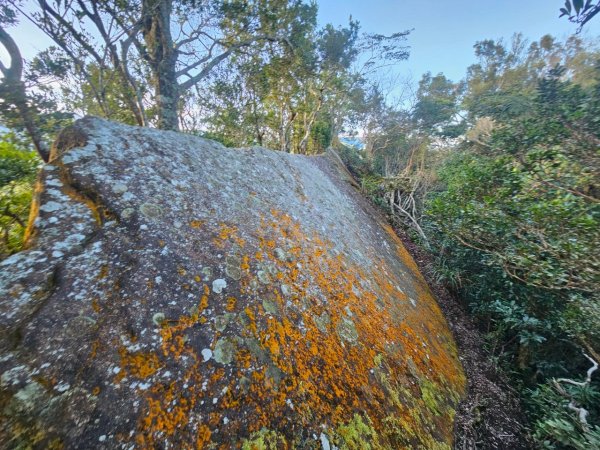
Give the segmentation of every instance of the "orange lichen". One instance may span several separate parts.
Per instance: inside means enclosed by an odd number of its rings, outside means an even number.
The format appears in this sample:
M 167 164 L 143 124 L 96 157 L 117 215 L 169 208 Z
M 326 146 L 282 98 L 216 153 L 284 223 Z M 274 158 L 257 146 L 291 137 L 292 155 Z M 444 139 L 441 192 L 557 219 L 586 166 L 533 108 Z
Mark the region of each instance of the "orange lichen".
M 101 267 L 100 271 L 96 278 L 98 281 L 107 277 L 109 272 L 109 267 L 107 264 L 103 264 Z
M 240 266 L 241 270 L 246 272 L 247 271 L 250 269 L 250 265 L 249 261 L 250 261 L 249 257 L 246 255 L 245 254 L 242 258 L 242 261 Z
M 230 312 L 234 311 L 236 306 L 237 301 L 236 298 L 232 297 L 228 297 L 226 300 L 226 305 L 225 309 Z
M 161 367 L 161 363 L 155 353 L 149 352 L 130 352 L 124 347 L 120 347 L 119 352 L 121 360 L 121 370 L 115 377 L 115 382 L 120 382 L 125 376 L 130 375 L 140 379 L 145 379 L 151 376 Z
M 89 359 L 91 360 L 96 358 L 98 351 L 101 345 L 99 341 L 97 340 L 96 340 L 92 343 L 91 347 Z
M 389 354 L 386 343 L 402 342 L 404 351 L 408 350 L 415 364 L 425 376 L 432 372 L 438 380 L 451 380 L 455 365 L 445 351 L 435 351 L 437 359 L 431 358 L 420 344 L 413 330 L 405 322 L 395 326 L 381 327 L 392 322 L 389 317 L 395 299 L 402 296 L 387 279 L 380 275 L 385 272 L 383 265 L 369 274 L 358 268 L 348 270 L 341 256 L 327 257 L 330 246 L 315 236 L 308 240 L 286 214 L 274 213 L 275 220 L 268 224 L 274 230 L 286 230 L 280 235 L 304 245 L 302 256 L 302 267 L 310 268 L 311 288 L 317 287 L 328 300 L 327 306 L 315 298 L 308 298 L 312 305 L 308 312 L 298 313 L 306 330 L 301 330 L 286 317 L 281 321 L 268 321 L 258 336 L 260 341 L 280 370 L 288 375 L 288 387 L 280 387 L 278 396 L 271 395 L 270 408 L 284 410 L 286 398 L 302 397 L 303 401 L 298 404 L 299 413 L 313 421 L 341 422 L 350 418 L 354 408 L 358 407 L 363 387 L 368 386 L 375 404 L 385 404 L 388 392 L 372 383 L 371 369 L 378 354 Z M 263 238 L 260 246 L 267 259 L 278 265 L 277 279 L 292 288 L 291 296 L 296 304 L 307 295 L 306 286 L 297 282 L 300 275 L 294 263 L 280 261 L 271 253 L 277 242 Z M 336 332 L 350 312 L 361 345 L 344 342 Z M 313 317 L 326 310 L 330 316 L 329 331 L 325 336 L 317 328 Z M 389 376 L 393 378 L 404 376 L 405 367 L 388 363 Z M 381 291 L 378 295 L 361 287 L 360 280 L 372 279 Z M 255 316 L 247 307 L 246 314 L 252 319 L 248 329 L 254 334 L 258 333 Z M 376 409 L 370 413 L 377 427 L 382 425 L 383 416 Z M 256 389 L 251 394 L 260 398 L 265 395 L 263 386 L 255 383 Z M 282 308 L 286 307 L 278 290 L 272 292 Z M 344 371 L 343 367 L 351 367 L 352 377 L 339 376 Z M 256 428 L 269 425 L 270 419 L 263 423 L 257 423 Z M 463 380 L 459 377 L 455 383 L 459 389 Z M 382 301 L 383 307 L 375 306 Z
M 217 247 L 222 248 L 225 246 L 226 242 L 230 240 L 236 243 L 239 247 L 243 248 L 245 245 L 245 240 L 238 236 L 238 228 L 235 226 L 229 226 L 225 223 L 221 223 L 219 231 L 217 235 L 213 240 L 213 242 Z
M 152 388 L 152 396 L 147 399 L 148 405 L 148 410 L 146 415 L 142 420 L 142 425 L 145 432 L 138 435 L 137 440 L 138 444 L 145 448 L 151 444 L 154 440 L 153 435 L 172 436 L 181 426 L 189 421 L 189 414 L 195 405 L 196 399 L 192 397 L 187 398 L 178 395 L 178 387 L 176 382 L 173 382 L 168 385 L 159 385 Z M 167 409 L 164 405 L 168 405 Z
M 195 444 L 197 449 L 201 449 L 205 447 L 204 446 L 210 442 L 211 434 L 211 432 L 207 425 L 202 424 L 199 428 L 197 435 Z
M 213 428 L 220 427 L 223 416 L 250 415 L 253 419 L 243 427 L 246 434 L 275 427 L 283 433 L 295 427 L 316 430 L 325 425 L 335 429 L 338 425 L 355 421 L 357 412 L 364 413 L 369 426 L 381 433 L 381 441 L 394 448 L 407 447 L 394 436 L 403 434 L 389 424 L 392 418 L 410 429 L 411 439 L 423 443 L 431 439 L 426 428 L 434 426 L 445 439 L 452 434 L 451 408 L 430 407 L 425 400 L 438 398 L 427 390 L 431 384 L 450 399 L 463 391 L 464 379 L 454 351 L 447 343 L 452 341 L 440 311 L 400 242 L 395 239 L 398 255 L 415 280 L 410 294 L 418 306 L 411 306 L 407 295 L 396 286 L 404 285 L 402 272 L 378 255 L 370 255 L 373 267 L 361 267 L 333 250 L 333 246 L 315 234 L 306 235 L 298 224 L 287 215 L 273 210 L 271 219 L 262 218 L 251 255 L 242 257 L 238 301 L 234 296 L 212 303 L 210 289 L 204 284 L 196 310 L 160 328 L 161 352 L 154 356 L 170 367 L 186 355 L 186 369 L 171 384 L 155 384 L 146 399 L 147 407 L 140 420 L 139 444 L 150 448 L 159 440 L 172 435 L 184 447 L 195 441 L 199 449 L 210 444 Z M 205 362 L 187 341 L 186 335 L 207 321 L 203 313 L 209 306 L 219 314 L 235 312 L 240 301 L 253 298 L 264 300 L 244 302 L 233 328 L 239 330 L 232 362 L 226 369 L 212 360 Z M 246 243 L 238 237 L 237 227 L 221 224 L 212 239 L 216 249 L 240 248 Z M 258 279 L 258 273 L 268 266 L 273 285 Z M 203 410 L 203 424 L 190 421 L 191 413 Z M 201 409 L 199 402 L 219 396 L 218 405 L 207 401 Z M 218 333 L 213 336 L 212 346 L 223 337 Z M 429 321 L 423 330 L 423 313 Z M 290 404 L 294 404 L 294 413 L 290 414 Z

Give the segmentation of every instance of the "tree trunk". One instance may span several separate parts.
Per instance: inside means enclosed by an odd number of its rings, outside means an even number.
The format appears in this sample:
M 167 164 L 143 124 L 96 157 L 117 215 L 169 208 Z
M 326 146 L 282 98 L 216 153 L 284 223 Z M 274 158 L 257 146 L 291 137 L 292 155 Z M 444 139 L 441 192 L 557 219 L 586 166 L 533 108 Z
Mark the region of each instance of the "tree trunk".
M 318 114 L 323 104 L 323 89 L 321 89 L 320 94 L 317 105 L 313 111 L 311 111 L 310 117 L 307 122 L 305 118 L 304 133 L 302 140 L 299 145 L 300 153 L 303 154 L 307 154 L 307 147 L 311 132 L 314 124 L 316 120 Z
M 144 24 L 144 38 L 148 49 L 155 93 L 158 112 L 158 128 L 169 130 L 179 130 L 178 118 L 179 90 L 176 73 L 177 52 L 173 44 L 170 26 L 170 19 L 172 11 L 172 0 L 144 0 L 143 6 Z

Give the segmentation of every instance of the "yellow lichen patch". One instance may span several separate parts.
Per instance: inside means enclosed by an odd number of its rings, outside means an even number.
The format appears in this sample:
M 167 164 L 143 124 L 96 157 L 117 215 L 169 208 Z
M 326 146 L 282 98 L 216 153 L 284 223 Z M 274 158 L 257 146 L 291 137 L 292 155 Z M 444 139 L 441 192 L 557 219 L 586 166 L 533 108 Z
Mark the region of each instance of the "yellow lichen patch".
M 208 286 L 203 285 L 203 293 L 197 306 L 191 314 L 182 315 L 177 321 L 168 324 L 162 327 L 160 331 L 163 355 L 169 357 L 179 358 L 186 349 L 184 336 L 184 332 L 195 325 L 202 322 L 200 315 L 208 307 L 209 291 Z
M 156 354 L 149 352 L 150 353 L 140 352 L 130 352 L 124 347 L 119 348 L 119 353 L 121 360 L 121 371 L 116 375 L 115 380 L 117 382 L 121 381 L 125 376 L 130 375 L 140 379 L 146 379 L 155 373 L 162 366 Z
M 37 232 L 36 221 L 39 215 L 39 211 L 41 196 L 45 188 L 44 181 L 40 176 L 35 183 L 27 226 L 24 233 L 23 240 L 24 248 L 27 249 L 35 240 Z
M 206 321 L 200 315 L 207 306 L 209 289 L 205 284 L 198 306 L 193 313 L 181 316 L 175 323 L 169 323 L 160 329 L 162 345 L 162 352 L 159 356 L 167 363 L 171 364 L 184 356 L 192 362 L 182 376 L 172 381 L 167 385 L 160 383 L 153 385 L 146 399 L 147 405 L 145 414 L 141 417 L 139 426 L 140 430 L 136 438 L 137 444 L 143 448 L 154 448 L 159 441 L 180 433 L 186 446 L 195 441 L 198 449 L 210 442 L 211 434 L 210 428 L 206 425 L 190 420 L 191 413 L 202 396 L 201 387 L 204 375 L 199 368 L 199 362 L 195 352 L 186 344 L 185 331 Z
M 89 209 L 95 221 L 100 225 L 107 221 L 116 219 L 116 216 L 102 204 L 88 196 L 83 192 L 74 188 L 72 181 L 70 178 L 70 171 L 65 166 L 62 160 L 57 160 L 52 163 L 60 169 L 60 179 L 63 184 L 61 191 L 76 202 L 85 204 Z M 30 237 L 28 232 L 26 229 L 25 242 L 27 242 Z M 32 206 L 32 213 L 34 209 L 38 210 L 38 206 Z M 32 215 L 30 213 L 30 220 L 32 219 Z M 37 194 L 37 185 L 35 194 Z M 37 195 L 34 197 L 34 201 Z
M 161 348 L 156 356 L 165 367 L 180 367 L 177 377 L 168 382 L 153 385 L 146 397 L 146 407 L 140 418 L 139 444 L 150 447 L 169 437 L 185 447 L 194 442 L 207 446 L 217 436 L 214 430 L 241 436 L 236 445 L 246 448 L 270 448 L 268 442 L 277 442 L 277 448 L 295 447 L 298 430 L 310 435 L 324 429 L 338 448 L 441 448 L 451 442 L 453 406 L 464 390 L 464 378 L 443 317 L 425 285 L 419 282 L 406 286 L 405 271 L 382 257 L 371 255 L 372 267 L 364 267 L 335 251 L 334 246 L 315 233 L 307 233 L 288 215 L 272 210 L 272 217 L 262 218 L 246 256 L 241 256 L 241 274 L 238 284 L 228 285 L 227 297 L 214 296 L 205 284 L 196 307 L 160 328 Z M 244 247 L 236 227 L 221 223 L 217 230 L 211 230 L 215 253 Z M 208 360 L 192 340 L 199 335 L 211 351 Z M 404 267 L 413 270 L 411 261 L 403 259 Z
M 211 434 L 211 432 L 207 425 L 202 424 L 199 428 L 195 444 L 197 449 L 201 449 L 205 447 L 204 446 L 210 442 Z
M 190 223 L 190 227 L 197 229 L 204 225 L 205 221 L 201 220 L 192 220 Z
M 254 433 L 253 433 L 251 437 L 243 442 L 242 446 L 242 450 L 287 450 L 289 447 L 284 436 L 272 430 L 263 429 Z
M 269 320 L 259 326 L 254 309 L 246 308 L 246 314 L 251 319 L 248 330 L 257 337 L 279 370 L 287 376 L 283 385 L 278 386 L 277 394 L 264 389 L 264 383 L 254 383 L 251 387 L 252 396 L 267 397 L 273 414 L 284 416 L 287 400 L 299 399 L 296 409 L 308 426 L 312 422 L 340 423 L 349 420 L 356 409 L 370 412 L 376 429 L 384 429 L 383 421 L 394 405 L 389 404 L 390 390 L 373 382 L 373 359 L 380 353 L 391 353 L 388 344 L 400 342 L 402 353 L 390 359 L 387 369 L 391 378 L 405 378 L 409 375 L 402 360 L 410 356 L 420 376 L 429 376 L 445 383 L 450 380 L 450 387 L 460 391 L 464 380 L 456 361 L 444 351 L 436 351 L 437 358 L 432 358 L 413 329 L 409 324 L 400 322 L 394 326 L 389 313 L 400 294 L 391 283 L 380 274 L 392 271 L 380 266 L 370 274 L 348 265 L 340 255 L 330 256 L 331 246 L 315 236 L 304 236 L 299 227 L 286 215 L 273 211 L 274 220 L 266 224 L 276 234 L 259 238 L 262 253 L 266 260 L 277 266 L 277 280 L 288 290 L 287 299 L 283 298 L 282 289 L 274 289 L 272 293 L 282 310 L 286 310 L 286 317 L 281 320 Z M 299 260 L 291 262 L 276 257 L 274 248 L 291 247 Z M 325 311 L 328 315 L 327 333 L 319 330 L 315 318 Z M 260 416 L 254 427 L 269 426 L 272 417 Z M 372 290 L 362 287 L 361 280 L 375 280 Z M 310 296 L 310 291 L 320 292 L 326 301 Z M 303 309 L 298 307 L 301 302 L 307 302 L 310 307 Z M 426 417 L 431 413 L 426 411 L 418 417 Z M 401 414 L 403 409 L 396 405 L 397 413 Z M 451 427 L 447 427 L 446 434 L 450 437 Z M 429 341 L 432 348 L 440 344 Z M 370 396 L 363 395 L 366 387 Z M 298 267 L 306 268 L 299 274 Z
M 230 312 L 234 311 L 236 306 L 237 301 L 236 298 L 232 297 L 228 297 L 226 301 L 226 305 L 225 309 Z
M 189 422 L 190 413 L 195 406 L 197 399 L 193 396 L 187 395 L 181 392 L 179 383 L 174 381 L 167 385 L 161 384 L 152 387 L 150 396 L 146 399 L 147 403 L 147 411 L 141 422 L 142 431 L 136 438 L 137 443 L 143 448 L 153 448 L 158 440 L 172 436 L 177 432 L 181 431 Z M 210 431 L 207 435 L 206 427 L 200 426 L 195 441 L 210 439 Z
M 213 239 L 213 243 L 219 248 L 223 248 L 226 244 L 230 240 L 234 242 L 242 249 L 245 245 L 245 240 L 238 236 L 238 228 L 235 226 L 230 226 L 224 223 L 221 223 L 217 236 Z

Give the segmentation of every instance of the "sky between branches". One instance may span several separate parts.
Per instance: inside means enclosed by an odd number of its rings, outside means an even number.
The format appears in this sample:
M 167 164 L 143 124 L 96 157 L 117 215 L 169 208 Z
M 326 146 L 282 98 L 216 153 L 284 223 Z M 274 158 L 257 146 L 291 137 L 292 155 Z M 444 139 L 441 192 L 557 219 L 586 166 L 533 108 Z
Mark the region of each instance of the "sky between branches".
M 403 30 L 413 29 L 406 43 L 411 47 L 410 58 L 394 68 L 401 80 L 410 80 L 415 86 L 423 73 L 429 71 L 435 74 L 442 72 L 449 78 L 456 81 L 463 77 L 468 66 L 474 62 L 473 45 L 478 40 L 503 38 L 508 41 L 514 32 L 522 32 L 527 39 L 536 40 L 545 34 L 551 34 L 560 38 L 575 32 L 577 26 L 562 18 L 558 18 L 562 0 L 398 0 L 319 0 L 319 24 L 347 25 L 350 16 L 359 21 L 363 31 L 385 34 Z M 50 45 L 50 40 L 25 19 L 19 25 L 9 30 L 20 47 L 24 58 L 29 59 Z M 582 34 L 589 39 L 600 37 L 600 17 L 589 22 Z M 4 50 L 0 45 L 0 58 L 7 59 Z

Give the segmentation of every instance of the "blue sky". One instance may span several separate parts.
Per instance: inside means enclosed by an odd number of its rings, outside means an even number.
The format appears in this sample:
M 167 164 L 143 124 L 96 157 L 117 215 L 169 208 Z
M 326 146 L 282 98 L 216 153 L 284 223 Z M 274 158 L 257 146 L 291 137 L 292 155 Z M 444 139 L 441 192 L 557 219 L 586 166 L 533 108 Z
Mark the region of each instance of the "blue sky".
M 463 77 L 468 66 L 474 62 L 473 45 L 477 40 L 504 38 L 508 40 L 516 32 L 521 32 L 532 41 L 548 33 L 558 37 L 566 36 L 575 32 L 577 27 L 564 18 L 558 18 L 560 8 L 565 4 L 563 0 L 434 0 L 427 1 L 410 0 L 319 0 L 319 23 L 347 24 L 350 15 L 360 22 L 363 31 L 387 34 L 403 30 L 414 29 L 407 40 L 412 50 L 409 60 L 401 63 L 398 69 L 405 76 L 411 76 L 417 81 L 426 70 L 435 73 L 442 72 L 455 81 Z M 586 27 L 584 36 L 600 36 L 600 16 L 590 21 Z
M 537 39 L 547 33 L 562 37 L 575 32 L 576 26 L 564 18 L 558 19 L 559 9 L 563 4 L 563 0 L 385 0 L 318 0 L 320 24 L 346 25 L 350 16 L 359 21 L 363 31 L 386 34 L 414 28 L 406 43 L 411 47 L 411 55 L 408 61 L 403 62 L 396 68 L 402 76 L 417 81 L 424 72 L 429 71 L 433 73 L 443 72 L 450 78 L 456 81 L 463 77 L 468 66 L 474 62 L 473 45 L 476 41 L 488 38 L 510 38 L 514 32 L 522 32 L 528 39 Z M 26 20 L 22 20 L 19 26 L 10 30 L 22 50 L 23 55 L 27 60 L 48 45 L 48 39 Z M 600 36 L 600 16 L 587 23 L 584 36 Z

